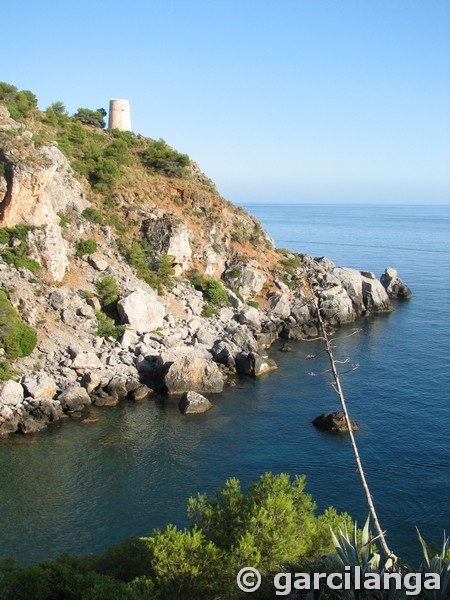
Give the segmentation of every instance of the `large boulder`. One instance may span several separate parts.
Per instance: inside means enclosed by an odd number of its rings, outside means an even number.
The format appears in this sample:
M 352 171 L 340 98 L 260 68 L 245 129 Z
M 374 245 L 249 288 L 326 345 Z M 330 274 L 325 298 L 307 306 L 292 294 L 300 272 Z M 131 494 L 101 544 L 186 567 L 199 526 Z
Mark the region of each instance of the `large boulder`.
M 23 379 L 22 383 L 29 396 L 30 396 L 36 400 L 52 399 L 55 395 L 57 390 L 55 380 L 46 373 L 41 373 L 34 376 L 27 376 Z
M 117 306 L 118 312 L 123 322 L 129 324 L 131 328 L 140 333 L 147 333 L 163 327 L 166 310 L 162 303 L 158 301 L 156 293 L 152 291 L 147 291 L 141 288 L 138 288 L 127 296 L 119 301 Z
M 364 305 L 369 312 L 387 312 L 392 311 L 392 306 L 390 302 L 389 297 L 380 281 L 363 277 L 363 285 L 362 283 Z
M 239 373 L 256 377 L 277 369 L 278 368 L 274 360 L 270 359 L 266 354 L 251 352 L 249 353 L 241 353 L 236 356 L 236 368 Z
M 103 368 L 102 363 L 96 354 L 92 352 L 79 352 L 74 358 L 71 366 L 74 370 L 81 371 L 89 371 Z
M 91 404 L 91 399 L 85 388 L 82 387 L 77 383 L 72 384 L 57 397 L 64 411 L 70 413 L 80 413 L 87 405 Z
M 199 393 L 218 393 L 222 392 L 224 384 L 224 377 L 217 364 L 210 360 L 198 357 L 183 356 L 174 361 L 169 368 L 164 378 L 168 394 L 180 394 L 189 391 L 195 391 Z
M 207 398 L 200 394 L 193 391 L 187 391 L 183 396 L 179 403 L 180 411 L 184 414 L 200 414 L 205 412 L 211 409 L 213 405 Z
M 24 396 L 24 390 L 21 384 L 10 380 L 0 384 L 0 406 L 15 406 L 23 402 Z
M 389 298 L 396 299 L 401 299 L 406 300 L 412 298 L 412 293 L 408 286 L 399 278 L 396 270 L 391 267 L 387 267 L 384 274 L 381 276 L 380 281 L 383 286 L 388 294 Z
M 246 300 L 257 295 L 262 289 L 266 279 L 264 274 L 256 267 L 248 265 L 230 268 L 223 276 L 237 292 Z
M 274 293 L 269 299 L 270 311 L 270 315 L 275 318 L 284 319 L 288 318 L 291 312 L 291 307 L 290 300 L 288 295 L 284 293 Z
M 348 428 L 344 413 L 338 411 L 331 413 L 325 413 L 315 418 L 312 423 L 316 427 L 321 430 L 330 433 L 348 433 Z M 352 431 L 357 431 L 359 428 L 358 424 L 354 421 L 350 419 Z

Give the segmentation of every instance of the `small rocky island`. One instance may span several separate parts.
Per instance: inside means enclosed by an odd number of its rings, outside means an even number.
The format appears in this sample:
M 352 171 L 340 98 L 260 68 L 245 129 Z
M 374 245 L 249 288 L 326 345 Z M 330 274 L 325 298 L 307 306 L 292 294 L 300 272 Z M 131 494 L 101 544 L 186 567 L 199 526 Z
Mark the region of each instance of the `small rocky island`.
M 88 405 L 111 406 L 125 398 L 140 402 L 156 393 L 184 397 L 180 407 L 183 412 L 198 412 L 210 407 L 197 394 L 215 395 L 238 373 L 255 377 L 277 368 L 265 351 L 279 338 L 298 341 L 319 335 L 313 295 L 317 297 L 323 318 L 331 327 L 350 322 L 360 316 L 392 311 L 391 298 L 409 298 L 410 292 L 390 267 L 379 281 L 374 274 L 337 266 L 330 260 L 276 248 L 257 219 L 222 198 L 214 185 L 189 158 L 164 144 L 126 131 L 104 131 L 88 111 L 69 117 L 60 102 L 41 113 L 31 101 L 26 111 L 11 110 L 15 91 L 7 101 L 0 101 L 0 380 L 0 435 L 37 432 L 65 416 L 80 418 Z

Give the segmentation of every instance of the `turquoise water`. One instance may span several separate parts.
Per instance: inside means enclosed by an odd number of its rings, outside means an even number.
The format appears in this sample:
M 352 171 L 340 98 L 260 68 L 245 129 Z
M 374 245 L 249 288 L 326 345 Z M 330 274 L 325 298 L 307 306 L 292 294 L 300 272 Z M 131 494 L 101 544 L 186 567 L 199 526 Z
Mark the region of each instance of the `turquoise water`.
M 245 379 L 213 399 L 214 409 L 203 415 L 187 418 L 180 415 L 175 400 L 161 400 L 91 410 L 98 422 L 87 425 L 67 420 L 32 438 L 16 437 L 0 441 L 0 556 L 12 555 L 25 564 L 64 553 L 98 552 L 129 535 L 148 535 L 152 529 L 168 522 L 187 524 L 185 512 L 188 497 L 199 491 L 212 493 L 230 476 L 238 476 L 245 486 L 265 471 L 307 474 L 308 487 L 321 510 L 330 504 L 347 511 L 361 522 L 368 515 L 348 440 L 319 433 L 310 423 L 321 412 L 338 409 L 337 399 L 326 376 L 310 377 L 328 367 L 324 358 L 306 362 L 305 356 L 321 349 L 320 342 L 294 344 L 294 353 L 284 354 L 272 349 L 280 369 L 256 381 Z M 361 367 L 342 379 L 352 417 L 362 424 L 357 439 L 383 527 L 388 531 L 390 546 L 398 554 L 415 559 L 420 555 L 413 526 L 417 525 L 426 539 L 441 540 L 443 529 L 450 530 L 450 447 L 448 431 L 450 408 L 450 260 L 449 233 L 450 216 L 448 207 L 366 206 L 251 205 L 247 208 L 261 220 L 279 246 L 332 258 L 338 264 L 382 273 L 386 265 L 395 266 L 414 292 L 412 301 L 397 305 L 395 313 L 360 320 L 361 333 L 337 342 L 337 352 Z M 340 338 L 351 332 L 353 325 L 338 331 Z

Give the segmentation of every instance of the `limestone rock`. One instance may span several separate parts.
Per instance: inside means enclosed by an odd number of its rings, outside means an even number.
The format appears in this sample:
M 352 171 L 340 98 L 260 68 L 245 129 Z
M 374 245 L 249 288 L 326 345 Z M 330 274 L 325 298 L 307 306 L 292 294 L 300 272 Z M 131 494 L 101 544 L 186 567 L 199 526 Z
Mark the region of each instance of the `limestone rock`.
M 23 401 L 24 397 L 24 390 L 21 384 L 13 381 L 9 380 L 5 382 L 0 384 L 0 406 L 14 406 L 19 404 Z
M 242 297 L 246 300 L 257 295 L 262 289 L 266 279 L 264 274 L 258 269 L 247 265 L 238 267 L 239 275 L 236 277 L 232 277 L 236 269 L 230 269 L 224 274 L 224 278 L 231 283 L 233 288 L 237 290 Z
M 269 298 L 270 310 L 271 315 L 277 318 L 284 319 L 288 318 L 291 312 L 291 307 L 289 298 L 287 294 L 281 293 L 275 293 Z
M 127 296 L 119 301 L 117 306 L 118 312 L 123 322 L 127 323 L 139 333 L 147 333 L 163 327 L 164 323 L 164 318 L 166 311 L 164 306 L 158 301 L 155 293 L 138 288 Z
M 38 227 L 42 226 L 55 225 L 59 227 L 60 218 L 58 213 L 73 211 L 80 213 L 91 204 L 85 198 L 82 186 L 74 176 L 73 171 L 65 155 L 54 145 L 36 149 L 36 159 L 35 164 L 26 163 L 15 153 L 8 153 L 7 158 L 9 165 L 10 175 L 7 179 L 7 189 L 6 200 L 2 207 L 1 223 L 11 228 L 19 224 L 24 224 Z
M 58 400 L 65 411 L 70 413 L 81 412 L 87 405 L 91 404 L 91 399 L 85 388 L 76 383 L 71 385 L 58 396 Z
M 137 344 L 139 340 L 139 338 L 135 330 L 134 330 L 130 328 L 125 330 L 119 340 L 123 348 L 127 348 L 131 346 L 133 346 Z
M 249 326 L 254 329 L 259 330 L 261 329 L 261 321 L 259 311 L 255 308 L 250 306 L 241 311 L 239 317 L 239 321 L 241 324 L 245 324 Z
M 396 270 L 390 267 L 387 267 L 384 274 L 381 276 L 380 281 L 383 286 L 388 294 L 389 298 L 396 299 L 401 299 L 406 300 L 412 298 L 412 293 L 409 287 L 399 278 Z
M 131 397 L 135 402 L 139 402 L 144 400 L 148 398 L 149 396 L 153 394 L 153 390 L 146 385 L 144 384 L 139 384 L 131 393 Z
M 331 433 L 348 433 L 348 429 L 347 424 L 345 417 L 343 413 L 339 411 L 332 413 L 325 413 L 317 417 L 312 422 L 314 426 L 323 431 Z M 349 420 L 353 431 L 357 431 L 359 428 L 358 424 L 354 420 Z
M 22 382 L 24 387 L 28 394 L 36 400 L 52 399 L 55 395 L 57 390 L 55 380 L 46 373 L 41 373 L 35 376 L 26 376 Z
M 94 253 L 94 254 L 89 255 L 88 261 L 91 266 L 96 270 L 102 272 L 107 270 L 109 265 L 107 261 L 99 254 L 98 253 Z
M 198 357 L 183 356 L 172 363 L 165 376 L 164 380 L 168 394 L 178 394 L 190 391 L 196 391 L 199 393 L 218 393 L 222 392 L 224 383 L 224 378 L 219 368 L 213 361 Z
M 267 355 L 251 352 L 249 353 L 241 353 L 236 356 L 236 366 L 239 373 L 256 377 L 274 370 L 278 368 L 274 360 L 270 359 Z
M 366 309 L 372 312 L 388 312 L 393 310 L 386 291 L 380 281 L 363 278 L 363 283 L 362 287 L 363 291 L 363 298 Z
M 62 235 L 61 229 L 58 224 L 48 224 L 47 226 L 28 232 L 27 239 L 30 249 L 30 255 L 38 260 L 48 271 L 51 275 L 54 281 L 58 282 L 62 281 L 69 266 L 69 247 Z
M 176 275 L 179 275 L 191 266 L 192 250 L 190 243 L 192 235 L 190 231 L 182 220 L 175 216 L 163 215 L 164 218 L 147 220 L 144 224 L 144 233 L 152 248 L 158 252 L 162 252 L 167 254 L 173 258 Z
M 59 420 L 63 414 L 61 404 L 57 401 L 46 399 L 42 400 L 31 400 L 26 403 L 26 407 L 20 418 L 18 429 L 25 434 L 30 434 L 38 432 L 46 428 L 49 423 Z
M 180 411 L 184 414 L 200 414 L 205 412 L 211 409 L 213 405 L 211 403 L 207 398 L 200 394 L 193 391 L 187 391 L 183 396 L 179 403 Z
M 92 352 L 81 352 L 76 355 L 71 365 L 73 369 L 78 370 L 84 370 L 89 371 L 91 370 L 102 369 L 103 367 L 102 363 L 96 354 Z

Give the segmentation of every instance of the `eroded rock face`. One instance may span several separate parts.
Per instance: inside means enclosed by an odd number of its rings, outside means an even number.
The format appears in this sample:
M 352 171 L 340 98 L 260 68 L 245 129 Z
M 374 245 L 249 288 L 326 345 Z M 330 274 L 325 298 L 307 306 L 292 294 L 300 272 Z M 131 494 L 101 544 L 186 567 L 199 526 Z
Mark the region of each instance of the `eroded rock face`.
M 62 281 L 69 266 L 69 248 L 67 243 L 62 236 L 61 228 L 56 224 L 51 224 L 45 227 L 37 229 L 29 232 L 27 236 L 28 241 L 31 251 L 31 255 L 35 257 L 48 271 L 51 275 L 54 281 L 58 282 Z
M 21 161 L 13 155 L 6 156 L 9 165 L 7 179 L 7 191 L 3 201 L 0 206 L 0 220 L 3 225 L 10 227 L 20 224 L 38 226 L 59 225 L 60 219 L 58 213 L 66 213 L 71 210 L 80 213 L 91 204 L 85 198 L 82 186 L 74 177 L 73 171 L 65 156 L 55 145 L 44 147 L 35 149 L 36 159 L 32 165 Z
M 146 221 L 144 224 L 144 232 L 145 236 L 154 250 L 166 253 L 173 258 L 176 275 L 180 275 L 191 266 L 192 250 L 190 242 L 192 234 L 186 225 L 182 220 L 175 217 L 165 215 L 164 218 Z
M 184 414 L 200 414 L 205 412 L 211 409 L 213 405 L 207 398 L 200 394 L 192 391 L 190 391 L 185 393 L 179 403 L 180 411 Z
M 172 363 L 164 379 L 168 394 L 179 394 L 190 391 L 195 391 L 199 393 L 218 393 L 222 392 L 224 384 L 224 377 L 218 366 L 211 360 L 195 357 L 183 356 Z
M 380 281 L 386 291 L 389 298 L 396 299 L 401 299 L 406 300 L 412 298 L 412 293 L 408 286 L 399 278 L 396 270 L 391 267 L 387 267 L 384 274 L 381 276 Z
M 164 322 L 164 317 L 166 312 L 165 308 L 157 299 L 156 293 L 139 288 L 118 302 L 117 308 L 122 321 L 129 324 L 131 328 L 140 333 L 145 333 L 150 332 L 162 327 Z

